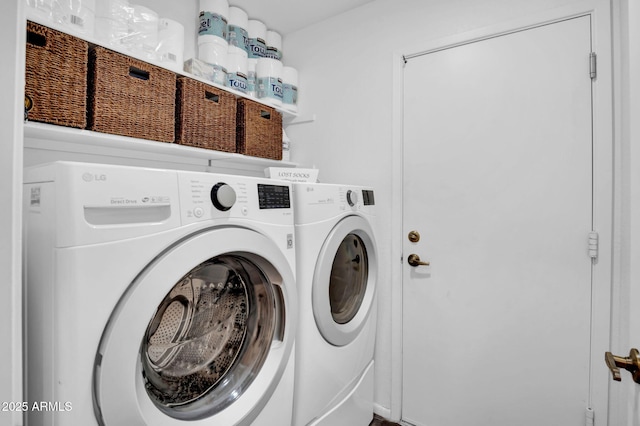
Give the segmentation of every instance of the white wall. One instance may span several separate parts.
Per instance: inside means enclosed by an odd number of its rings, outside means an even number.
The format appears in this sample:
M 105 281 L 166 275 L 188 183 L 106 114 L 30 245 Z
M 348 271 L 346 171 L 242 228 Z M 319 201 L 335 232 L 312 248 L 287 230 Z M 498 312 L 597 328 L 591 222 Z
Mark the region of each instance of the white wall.
M 284 40 L 284 62 L 299 69 L 299 109 L 302 116 L 316 115 L 316 122 L 288 127 L 287 132 L 292 141 L 292 160 L 307 166 L 317 166 L 320 170 L 320 180 L 326 182 L 348 182 L 373 185 L 377 190 L 378 219 L 377 232 L 381 258 L 379 297 L 379 328 L 376 364 L 377 383 L 375 396 L 379 414 L 395 419 L 399 416 L 399 396 L 392 393 L 397 388 L 398 360 L 390 347 L 399 341 L 392 331 L 392 305 L 401 295 L 401 277 L 392 275 L 392 262 L 401 261 L 392 248 L 399 237 L 391 232 L 397 229 L 391 203 L 400 199 L 393 192 L 392 179 L 399 171 L 394 157 L 392 117 L 394 53 L 430 40 L 438 39 L 519 19 L 528 15 L 577 3 L 569 0 L 487 0 L 480 2 L 473 0 L 424 1 L 418 0 L 378 0 L 364 6 L 287 36 Z M 606 0 L 600 3 L 608 7 Z
M 21 216 L 20 209 L 22 185 L 22 128 L 21 124 L 23 104 L 23 85 L 14 83 L 24 81 L 24 55 L 25 29 L 21 2 L 4 2 L 0 16 L 0 50 L 6 57 L 0 63 L 0 92 L 4 94 L 0 99 L 0 127 L 1 131 L 0 178 L 0 286 L 2 293 L 0 300 L 0 402 L 22 401 L 21 318 L 21 270 L 20 266 L 21 252 Z M 0 412 L 0 425 L 22 425 L 21 412 Z M 17 57 L 17 61 L 12 58 L 13 54 Z

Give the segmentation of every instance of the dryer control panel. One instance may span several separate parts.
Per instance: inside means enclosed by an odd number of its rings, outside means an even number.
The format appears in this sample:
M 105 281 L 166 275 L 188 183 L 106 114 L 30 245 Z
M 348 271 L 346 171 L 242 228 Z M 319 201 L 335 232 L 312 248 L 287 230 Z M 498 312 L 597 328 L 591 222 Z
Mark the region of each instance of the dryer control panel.
M 332 184 L 302 183 L 294 183 L 294 199 L 296 214 L 296 223 L 301 224 L 324 220 L 342 215 L 356 212 L 368 216 L 373 216 L 375 207 L 374 190 L 370 188 L 366 188 L 355 186 Z

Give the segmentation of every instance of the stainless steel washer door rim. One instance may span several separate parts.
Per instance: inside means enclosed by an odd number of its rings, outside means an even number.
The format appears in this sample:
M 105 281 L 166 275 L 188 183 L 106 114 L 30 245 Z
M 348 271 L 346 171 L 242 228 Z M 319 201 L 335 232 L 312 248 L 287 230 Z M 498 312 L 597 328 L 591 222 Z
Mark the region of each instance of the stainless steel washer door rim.
M 372 229 L 366 219 L 360 216 L 352 215 L 340 220 L 327 236 L 319 254 L 315 269 L 312 286 L 312 303 L 314 316 L 318 329 L 326 341 L 336 346 L 345 346 L 354 340 L 368 321 L 373 306 L 377 279 L 377 249 Z M 345 300 L 338 300 L 343 296 Z
M 264 235 L 245 228 L 213 228 L 184 239 L 162 253 L 134 280 L 114 311 L 102 337 L 94 372 L 94 403 L 97 418 L 103 425 L 200 425 L 209 424 L 248 425 L 260 412 L 278 384 L 291 355 L 297 320 L 296 296 L 293 274 L 288 262 L 276 244 Z M 201 277 L 215 275 L 219 282 L 224 272 L 249 268 L 231 280 L 232 303 L 241 303 L 252 298 L 266 298 L 260 309 L 272 311 L 272 318 L 265 321 L 273 326 L 270 332 L 255 324 L 249 334 L 267 333 L 267 341 L 258 339 L 258 346 L 251 346 L 252 337 L 243 332 L 230 330 L 228 335 L 223 332 L 214 339 L 195 340 L 187 337 L 201 332 L 203 326 L 194 323 L 211 320 L 192 315 L 197 309 L 211 316 L 213 311 L 187 303 L 188 291 L 179 287 L 191 273 L 199 285 L 205 284 Z M 205 357 L 193 353 L 197 345 L 214 345 L 226 342 L 226 352 L 237 346 L 238 350 L 230 355 L 225 371 L 215 380 L 200 386 L 202 392 L 191 385 L 190 379 L 201 380 L 205 371 L 221 352 L 211 349 Z M 168 365 L 167 374 L 189 379 L 164 382 L 157 377 L 150 377 L 155 367 L 161 370 Z M 175 387 L 176 393 L 182 395 L 175 400 L 167 399 L 149 388 Z M 222 294 L 215 291 L 203 298 L 196 298 L 201 305 L 209 303 Z M 264 281 L 255 288 L 239 284 L 240 281 Z M 168 342 L 182 339 L 183 349 L 180 344 L 173 347 Z M 181 316 L 179 324 L 166 322 L 176 316 Z M 143 342 L 143 336 L 152 338 L 154 342 Z M 194 352 L 208 352 L 201 347 Z M 182 385 L 184 392 L 177 392 Z

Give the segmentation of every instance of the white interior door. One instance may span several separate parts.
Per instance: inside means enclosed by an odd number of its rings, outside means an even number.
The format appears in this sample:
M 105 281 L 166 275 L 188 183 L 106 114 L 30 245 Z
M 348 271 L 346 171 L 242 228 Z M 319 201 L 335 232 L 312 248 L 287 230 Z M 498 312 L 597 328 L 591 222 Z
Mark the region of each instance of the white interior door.
M 404 77 L 403 240 L 403 420 L 416 425 L 443 426 L 492 425 L 497 426 L 584 425 L 589 398 L 591 279 L 592 263 L 587 250 L 588 233 L 592 230 L 592 149 L 591 82 L 589 64 L 591 24 L 588 15 L 442 50 L 408 60 Z M 431 264 L 413 267 L 406 263 L 412 253 Z M 411 243 L 406 236 L 413 230 L 420 232 L 420 241 Z

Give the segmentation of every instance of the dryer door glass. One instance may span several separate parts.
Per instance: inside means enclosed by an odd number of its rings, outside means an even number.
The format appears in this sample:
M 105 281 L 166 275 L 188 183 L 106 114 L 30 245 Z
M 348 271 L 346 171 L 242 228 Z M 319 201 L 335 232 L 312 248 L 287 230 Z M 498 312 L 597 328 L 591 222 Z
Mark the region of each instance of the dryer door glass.
M 367 289 L 368 273 L 368 260 L 366 247 L 360 237 L 351 233 L 344 238 L 339 246 L 333 261 L 330 276 L 329 292 L 331 312 L 334 321 L 340 324 L 346 324 L 354 318 L 361 306 Z
M 141 347 L 141 361 L 146 390 L 157 407 L 170 416 L 180 419 L 193 420 L 213 415 L 233 403 L 247 389 L 262 367 L 278 329 L 282 314 L 278 312 L 281 307 L 273 286 L 259 265 L 240 255 L 221 255 L 208 260 L 188 272 L 165 297 L 148 326 Z

